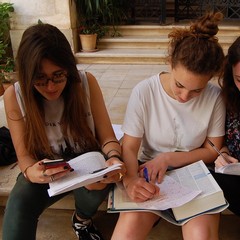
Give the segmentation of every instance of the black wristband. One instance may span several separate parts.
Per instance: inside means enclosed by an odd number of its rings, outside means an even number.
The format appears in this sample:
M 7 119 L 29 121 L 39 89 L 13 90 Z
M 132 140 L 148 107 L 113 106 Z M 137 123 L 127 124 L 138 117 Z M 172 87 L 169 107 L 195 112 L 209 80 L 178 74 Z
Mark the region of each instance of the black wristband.
M 118 158 L 121 162 L 122 160 L 121 156 L 117 155 L 112 155 L 108 157 L 108 159 L 113 158 Z
M 107 144 L 112 143 L 116 143 L 120 145 L 119 141 L 117 140 L 111 140 L 106 142 L 102 145 L 101 149 L 103 149 Z
M 228 152 L 224 151 L 220 152 L 223 154 L 224 153 L 228 155 L 230 155 Z

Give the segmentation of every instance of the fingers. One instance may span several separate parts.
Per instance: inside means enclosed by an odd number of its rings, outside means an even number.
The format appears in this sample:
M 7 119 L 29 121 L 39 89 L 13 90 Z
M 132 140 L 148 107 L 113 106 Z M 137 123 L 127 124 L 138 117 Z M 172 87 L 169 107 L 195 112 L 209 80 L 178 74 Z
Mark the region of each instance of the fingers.
M 62 166 L 64 167 L 49 168 L 45 168 L 45 166 L 41 164 L 40 165 L 41 168 L 39 177 L 41 183 L 49 183 L 55 181 L 55 180 L 60 178 L 66 175 L 69 171 L 73 171 L 73 169 L 69 166 L 70 167 Z M 37 181 L 38 183 L 39 181 L 39 180 Z
M 148 177 L 150 182 L 155 183 L 157 181 L 159 183 L 161 183 L 165 174 L 165 170 L 161 168 L 159 169 L 152 169 L 146 166 L 146 167 L 148 170 Z M 143 171 L 144 169 L 141 165 L 141 169 L 139 168 L 140 173 L 139 171 L 141 177 L 144 177 Z
M 106 175 L 106 177 L 100 182 L 103 183 L 116 183 L 122 181 L 122 179 L 125 174 L 126 173 L 119 172 L 117 173 L 116 173 L 113 175 Z
M 238 161 L 237 159 L 227 155 L 224 155 L 224 158 L 221 156 L 220 156 L 216 159 L 214 163 L 215 163 L 215 167 L 218 168 L 225 166 L 232 163 L 237 163 Z M 224 159 L 225 157 L 227 159 Z
M 126 189 L 130 198 L 135 201 L 142 202 L 140 201 L 145 201 L 149 199 L 152 199 L 155 195 L 159 193 L 159 189 L 156 185 L 152 183 L 148 183 L 142 178 L 138 178 L 129 183 L 127 189 Z
M 125 176 L 126 172 L 126 168 L 124 164 L 122 164 L 121 169 L 114 171 L 111 172 L 106 175 L 105 174 L 105 179 L 102 180 L 101 183 L 116 183 L 122 181 L 122 178 Z

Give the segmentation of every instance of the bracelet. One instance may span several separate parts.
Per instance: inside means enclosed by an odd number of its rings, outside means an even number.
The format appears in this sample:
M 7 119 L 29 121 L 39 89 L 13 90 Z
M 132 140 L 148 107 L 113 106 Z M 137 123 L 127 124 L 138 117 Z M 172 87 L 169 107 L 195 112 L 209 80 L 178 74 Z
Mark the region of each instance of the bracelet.
M 119 144 L 120 145 L 119 141 L 117 140 L 112 140 L 105 142 L 102 146 L 102 150 L 107 144 L 112 143 L 114 143 L 112 142 Z
M 107 158 L 109 158 L 109 154 L 114 151 L 118 153 L 120 155 L 121 155 L 120 151 L 117 150 L 117 149 L 113 149 L 109 151 L 106 153 Z
M 27 170 L 34 165 L 31 165 L 27 167 L 26 168 L 23 172 L 24 177 L 30 182 L 31 182 L 27 174 Z
M 224 153 L 228 155 L 230 155 L 228 152 L 224 151 L 220 153 L 224 154 L 222 153 Z
M 108 157 L 108 159 L 113 158 L 118 158 L 121 162 L 122 160 L 121 156 L 117 155 L 110 155 L 112 156 Z

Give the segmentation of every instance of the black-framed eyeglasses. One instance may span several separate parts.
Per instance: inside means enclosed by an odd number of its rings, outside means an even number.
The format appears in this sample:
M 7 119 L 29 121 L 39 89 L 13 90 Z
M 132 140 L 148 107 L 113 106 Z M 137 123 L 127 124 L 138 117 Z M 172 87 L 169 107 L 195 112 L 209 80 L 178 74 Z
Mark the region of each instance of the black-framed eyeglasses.
M 58 84 L 66 81 L 67 79 L 67 72 L 65 71 L 56 71 L 58 72 L 54 72 L 51 78 L 47 77 L 48 76 L 44 74 L 40 74 L 35 77 L 33 81 L 33 85 L 40 87 L 47 86 L 49 81 L 51 81 L 55 84 Z

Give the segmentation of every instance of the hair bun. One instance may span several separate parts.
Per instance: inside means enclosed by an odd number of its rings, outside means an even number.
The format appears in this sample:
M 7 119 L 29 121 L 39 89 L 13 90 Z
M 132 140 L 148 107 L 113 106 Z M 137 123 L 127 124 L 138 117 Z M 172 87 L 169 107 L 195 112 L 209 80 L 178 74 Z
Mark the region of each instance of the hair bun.
M 200 18 L 190 26 L 190 31 L 198 37 L 201 38 L 214 38 L 214 36 L 218 33 L 219 27 L 218 29 L 218 24 L 223 18 L 223 14 L 220 12 L 215 12 L 217 13 L 210 12 L 212 13 L 207 13 L 207 14 Z

